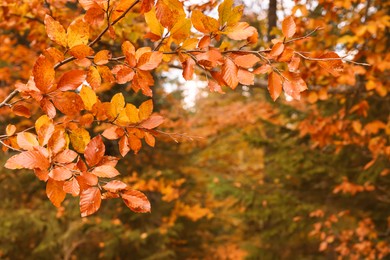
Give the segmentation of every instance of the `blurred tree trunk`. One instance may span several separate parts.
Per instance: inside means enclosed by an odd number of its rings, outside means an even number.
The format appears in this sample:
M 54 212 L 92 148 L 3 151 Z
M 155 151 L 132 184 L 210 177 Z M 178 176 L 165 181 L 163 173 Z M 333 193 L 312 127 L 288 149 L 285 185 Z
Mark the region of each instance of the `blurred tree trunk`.
M 271 0 L 269 1 L 268 18 L 268 26 L 267 37 L 269 41 L 275 37 L 270 35 L 273 27 L 276 27 L 277 17 L 276 10 L 277 12 L 277 0 Z

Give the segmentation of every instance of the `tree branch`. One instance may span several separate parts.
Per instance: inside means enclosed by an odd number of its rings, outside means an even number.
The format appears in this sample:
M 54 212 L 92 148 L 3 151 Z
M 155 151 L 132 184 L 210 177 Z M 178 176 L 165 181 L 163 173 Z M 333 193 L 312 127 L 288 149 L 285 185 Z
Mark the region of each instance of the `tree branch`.
M 0 104 L 0 108 L 5 107 L 3 106 L 8 106 L 11 104 L 8 104 L 9 101 L 19 93 L 20 92 L 16 89 L 10 93 Z

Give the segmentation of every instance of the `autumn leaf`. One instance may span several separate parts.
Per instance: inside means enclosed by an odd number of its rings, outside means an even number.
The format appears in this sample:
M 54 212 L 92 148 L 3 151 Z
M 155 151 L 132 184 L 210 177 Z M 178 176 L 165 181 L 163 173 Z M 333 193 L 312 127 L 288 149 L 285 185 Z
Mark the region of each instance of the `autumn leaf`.
M 282 80 L 280 76 L 275 72 L 272 71 L 269 75 L 268 78 L 268 89 L 272 99 L 275 101 L 280 95 L 282 91 Z
M 139 117 L 140 121 L 144 120 L 148 118 L 149 118 L 153 111 L 153 101 L 150 99 L 141 104 L 139 108 Z
M 78 18 L 72 22 L 69 26 L 67 30 L 67 35 L 68 47 L 71 48 L 78 45 L 86 45 L 88 44 L 89 36 L 89 27 L 88 23 L 84 22 L 82 18 Z
M 79 95 L 73 92 L 64 92 L 60 94 L 59 94 L 54 97 L 53 98 L 53 102 L 56 108 L 66 115 L 73 116 L 77 115 L 84 107 L 83 101 Z
M 272 48 L 270 53 L 268 54 L 271 56 L 276 57 L 283 53 L 284 48 L 284 44 L 281 42 L 279 42 L 275 44 Z
M 49 179 L 47 182 L 46 188 L 46 192 L 47 196 L 54 206 L 58 208 L 59 206 L 60 208 L 61 204 L 65 198 L 66 194 L 63 190 L 63 181 L 57 181 L 50 178 Z
M 25 150 L 30 150 L 28 151 L 34 150 L 34 147 L 39 145 L 36 135 L 28 132 L 22 132 L 17 134 L 17 142 L 20 147 Z
M 111 114 L 112 118 L 116 118 L 121 111 L 125 108 L 125 102 L 124 97 L 122 93 L 116 93 L 112 98 L 110 104 L 110 116 Z
M 155 145 L 155 137 L 151 134 L 147 132 L 145 132 L 145 141 L 149 146 L 154 147 Z
M 192 23 L 195 28 L 196 29 L 201 32 L 206 34 L 207 33 L 214 32 L 218 31 L 219 26 L 219 22 L 215 19 L 211 17 L 205 15 L 201 12 L 199 10 L 195 10 L 192 12 L 191 21 Z
M 164 118 L 161 116 L 155 115 L 157 116 L 151 116 L 146 120 L 140 123 L 140 127 L 142 127 L 146 129 L 151 129 L 155 128 L 164 122 Z
M 92 167 L 99 163 L 100 161 L 103 157 L 105 153 L 105 146 L 102 139 L 100 135 L 98 135 L 91 139 L 91 140 L 86 147 L 84 153 L 85 158 L 87 163 L 89 167 Z
M 57 167 L 55 168 L 49 172 L 49 177 L 53 179 L 54 180 L 59 181 L 63 181 L 69 179 L 73 176 L 72 170 L 65 167 Z
M 55 78 L 55 72 L 53 67 L 54 65 L 51 61 L 41 54 L 36 61 L 34 65 L 33 70 L 34 81 L 36 85 L 36 87 L 43 93 L 47 93 L 54 89 L 53 88 L 52 86 L 54 82 Z
M 237 67 L 231 59 L 227 58 L 226 57 L 225 62 L 222 66 L 222 77 L 223 79 L 230 88 L 234 89 L 237 87 L 238 83 L 237 72 L 238 74 L 238 69 Z
M 183 62 L 182 63 L 183 69 L 183 73 L 182 73 L 185 80 L 191 80 L 193 76 L 194 72 L 194 68 L 196 64 L 195 62 L 192 58 L 188 58 Z
M 152 70 L 154 69 L 160 64 L 162 60 L 163 54 L 162 52 L 149 52 L 142 54 L 139 59 L 137 64 L 137 68 L 143 70 Z
M 157 0 L 156 7 L 156 17 L 165 28 L 171 29 L 180 19 L 185 17 L 186 15 L 183 8 L 183 3 L 178 0 Z
M 137 109 L 134 105 L 130 104 L 127 104 L 125 110 L 126 110 L 126 114 L 129 120 L 129 123 L 138 123 L 140 120 L 139 113 L 139 109 Z
M 295 34 L 296 30 L 296 25 L 292 16 L 289 16 L 285 18 L 282 23 L 282 30 L 284 37 L 289 38 L 290 38 Z
M 110 51 L 108 50 L 102 50 L 95 54 L 94 61 L 94 63 L 98 65 L 103 65 L 108 63 L 112 56 Z
M 163 34 L 164 30 L 164 28 L 158 20 L 156 16 L 156 13 L 154 5 L 153 8 L 148 12 L 144 14 L 146 22 L 148 26 L 148 27 L 153 34 L 158 36 L 161 38 Z
M 85 81 L 86 77 L 86 72 L 82 70 L 70 70 L 72 71 L 65 72 L 61 77 L 57 85 L 57 89 L 61 90 L 62 91 L 74 90 L 76 89 Z
M 243 13 L 243 6 L 241 5 L 237 6 L 233 8 L 233 5 L 234 1 L 232 0 L 225 0 L 219 5 L 218 9 L 219 17 L 219 23 L 222 27 L 223 26 L 225 25 L 230 26 L 234 25 L 239 22 Z
M 114 192 L 114 193 L 119 191 L 124 190 L 128 187 L 127 186 L 124 182 L 117 180 L 113 180 L 102 186 L 105 190 L 112 192 Z
M 114 140 L 118 139 L 122 136 L 124 135 L 124 131 L 121 127 L 115 126 L 111 126 L 103 131 L 102 136 L 110 140 Z
M 23 169 L 21 168 L 31 169 L 38 168 L 43 170 L 48 168 L 50 164 L 47 158 L 38 151 L 24 151 L 26 152 L 22 152 L 19 154 L 15 155 L 8 159 L 4 167 L 10 169 Z
M 92 110 L 93 105 L 97 102 L 98 99 L 95 92 L 89 87 L 85 85 L 83 85 L 80 92 L 80 96 L 83 102 L 86 109 L 88 110 Z
M 240 22 L 233 26 L 228 28 L 225 33 L 226 33 L 229 38 L 233 40 L 245 40 L 250 37 L 256 33 L 257 33 L 256 29 L 245 22 Z
M 127 207 L 128 207 L 133 211 L 139 213 L 147 213 L 151 211 L 151 206 L 149 201 L 145 195 L 141 192 L 136 190 L 126 190 L 120 193 L 123 200 Z
M 333 52 L 329 52 L 316 57 L 323 60 L 317 62 L 323 68 L 334 76 L 338 76 L 341 74 L 339 73 L 343 71 L 343 63 L 341 60 L 341 59 L 337 53 Z
M 80 193 L 80 186 L 76 178 L 73 178 L 69 180 L 64 182 L 63 188 L 64 192 L 71 194 L 73 195 L 71 196 L 78 196 Z
M 30 118 L 31 116 L 31 111 L 25 106 L 21 104 L 15 104 L 14 106 L 13 104 L 12 110 L 15 115 L 22 116 L 26 118 Z
M 75 57 L 75 58 L 80 60 L 85 58 L 88 56 L 93 55 L 94 52 L 92 48 L 84 44 L 79 44 L 81 45 L 76 45 L 71 48 L 69 52 L 70 52 L 71 55 Z
M 90 141 L 90 135 L 88 131 L 86 129 L 82 128 L 77 128 L 73 130 L 72 130 L 69 135 L 71 143 L 74 149 L 75 150 L 79 153 L 84 153 L 87 145 Z
M 129 141 L 128 137 L 126 136 L 122 136 L 119 141 L 118 143 L 119 147 L 119 151 L 123 158 L 124 157 L 125 157 L 130 150 Z
M 63 163 L 64 164 L 72 162 L 76 159 L 78 155 L 75 151 L 67 149 L 65 149 L 65 150 L 61 152 L 54 157 L 54 161 L 59 163 Z
M 80 204 L 79 202 L 80 207 L 81 217 L 85 217 L 90 215 L 96 212 L 100 208 L 101 202 L 101 193 L 98 187 L 91 187 L 82 191 L 80 194 Z
M 101 165 L 103 166 L 98 166 L 93 169 L 91 173 L 99 177 L 106 178 L 112 178 L 117 176 L 120 174 L 114 167 L 107 165 Z
M 234 63 L 238 66 L 248 69 L 248 68 L 252 68 L 256 63 L 260 61 L 260 58 L 253 54 L 248 54 L 244 55 L 240 55 L 234 58 Z
M 50 15 L 46 14 L 45 17 L 44 22 L 46 29 L 47 34 L 50 39 L 60 45 L 64 47 L 67 47 L 67 37 L 66 32 L 64 28 L 59 22 L 54 20 Z

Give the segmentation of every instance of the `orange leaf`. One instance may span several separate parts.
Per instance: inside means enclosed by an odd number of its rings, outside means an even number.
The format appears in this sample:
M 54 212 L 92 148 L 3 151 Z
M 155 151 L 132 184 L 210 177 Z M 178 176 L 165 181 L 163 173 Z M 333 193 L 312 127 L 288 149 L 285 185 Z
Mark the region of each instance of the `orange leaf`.
M 342 72 L 343 70 L 343 63 L 341 60 L 341 59 L 337 53 L 333 52 L 330 52 L 323 54 L 316 58 L 321 59 L 323 59 L 323 61 L 318 61 L 319 65 L 334 76 L 339 76 L 339 72 Z
M 54 118 L 56 115 L 56 109 L 52 102 L 46 98 L 43 98 L 40 102 L 40 106 L 44 113 L 50 117 L 50 118 Z
M 84 104 L 80 96 L 77 94 L 73 92 L 64 92 L 58 95 L 57 95 L 53 98 L 53 102 L 56 108 L 66 115 L 77 115 L 84 108 Z
M 67 140 L 66 139 L 67 137 L 64 129 L 62 128 L 57 128 L 54 132 L 48 143 L 48 147 L 52 154 L 56 154 L 62 151 L 66 148 L 67 144 Z
M 140 125 L 140 127 L 142 127 L 146 129 L 152 129 L 158 126 L 164 122 L 164 118 L 161 116 L 150 116 L 147 120 L 143 121 Z
M 249 23 L 244 22 L 240 22 L 235 25 L 236 26 L 228 27 L 227 34 L 227 35 L 230 39 L 237 40 L 245 40 L 255 34 L 258 31 L 253 27 L 248 24 Z
M 32 117 L 31 116 L 31 112 L 30 109 L 29 109 L 25 106 L 21 104 L 16 104 L 12 106 L 12 111 L 13 111 L 15 115 L 22 116 L 28 118 Z
M 85 149 L 84 155 L 87 163 L 89 167 L 92 167 L 99 163 L 102 158 L 103 158 L 105 151 L 105 146 L 100 135 L 95 136 L 97 137 L 92 138 L 90 142 L 88 144 Z
M 238 82 L 244 85 L 254 85 L 254 74 L 248 71 L 243 69 L 239 69 L 237 74 Z
M 268 54 L 271 56 L 276 57 L 283 53 L 284 48 L 284 44 L 281 42 L 279 42 L 275 44 L 271 50 L 272 51 Z
M 154 147 L 155 145 L 155 137 L 151 134 L 147 132 L 143 133 L 145 134 L 145 141 L 149 146 Z
M 61 77 L 57 85 L 57 89 L 61 90 L 62 91 L 74 90 L 76 89 L 85 81 L 86 77 L 86 72 L 82 70 L 70 70 L 72 71 L 65 72 Z
M 158 0 L 156 4 L 156 17 L 165 28 L 171 29 L 176 23 L 178 21 L 182 18 L 186 16 L 186 15 L 183 8 L 183 3 L 178 0 Z
M 89 25 L 80 17 L 72 22 L 69 26 L 67 30 L 67 36 L 68 44 L 69 48 L 73 48 L 75 46 L 80 45 L 84 45 L 88 44 L 89 34 Z
M 102 186 L 106 191 L 114 192 L 114 193 L 119 191 L 124 190 L 128 187 L 127 186 L 124 182 L 117 180 L 113 180 Z
M 93 89 L 97 89 L 101 84 L 101 79 L 100 75 L 98 71 L 95 67 L 91 66 L 89 69 L 86 80 L 92 88 Z
M 81 217 L 85 217 L 90 215 L 94 213 L 100 208 L 101 202 L 101 194 L 99 188 L 95 187 L 91 187 L 87 189 L 82 191 L 80 195 L 80 204 L 79 202 L 80 207 Z
M 227 58 L 226 58 L 224 63 L 222 66 L 222 78 L 231 89 L 235 89 L 237 87 L 238 83 L 237 72 L 238 74 L 238 69 L 237 67 L 231 59 Z
M 137 65 L 138 68 L 142 70 L 152 70 L 156 68 L 161 62 L 162 61 L 163 53 L 161 52 L 149 52 L 142 54 L 139 59 Z
M 7 136 L 11 136 L 15 134 L 14 133 L 16 132 L 16 126 L 11 124 L 8 124 L 6 128 L 6 132 Z
M 22 152 L 19 154 L 15 155 L 8 159 L 5 165 L 5 168 L 12 169 L 19 169 L 24 168 L 31 169 L 38 168 L 43 170 L 49 168 L 50 164 L 47 158 L 44 156 L 38 151 L 24 151 L 26 152 Z
M 94 52 L 92 48 L 86 45 L 82 44 L 78 45 L 77 45 L 71 48 L 69 52 L 73 56 L 77 59 L 79 60 L 83 59 L 88 56 L 93 55 Z
M 73 175 L 71 170 L 65 167 L 57 167 L 50 171 L 49 176 L 51 178 L 57 181 L 64 181 L 71 178 Z
M 252 68 L 256 63 L 260 61 L 260 60 L 256 55 L 252 54 L 247 54 L 245 55 L 241 55 L 234 58 L 234 63 L 238 66 L 245 68 Z
M 54 20 L 50 15 L 46 14 L 44 20 L 44 22 L 46 29 L 47 34 L 50 39 L 60 45 L 64 47 L 68 46 L 67 45 L 67 36 L 64 28 L 59 22 Z
M 65 150 L 61 152 L 54 157 L 54 161 L 60 163 L 68 163 L 72 162 L 76 159 L 78 155 L 75 151 L 67 149 L 65 149 Z
M 135 74 L 133 69 L 123 65 L 117 65 L 115 68 L 119 70 L 115 73 L 113 74 L 116 74 L 117 83 L 120 84 L 124 84 L 132 80 L 133 79 Z
M 32 73 L 34 77 L 34 81 L 37 88 L 43 93 L 47 93 L 52 90 L 52 86 L 54 82 L 55 78 L 55 72 L 53 67 L 53 63 L 43 55 L 40 55 L 36 61 L 34 65 Z
M 97 176 L 99 177 L 106 178 L 112 178 L 117 176 L 121 174 L 113 167 L 109 165 L 101 165 L 103 166 L 98 166 L 93 169 L 92 173 Z
M 119 144 L 119 148 L 120 154 L 123 156 L 121 157 L 125 157 L 130 150 L 128 137 L 126 136 L 122 136 L 118 143 Z
M 132 134 L 130 134 L 128 139 L 129 141 L 129 145 L 131 149 L 132 150 L 133 150 L 135 154 L 141 149 L 142 145 L 141 140 L 136 136 Z
M 185 80 L 191 80 L 193 76 L 195 64 L 195 62 L 192 58 L 188 58 L 183 62 L 182 63 L 183 69 L 183 73 L 182 73 Z
M 282 30 L 284 37 L 289 38 L 290 38 L 295 34 L 296 30 L 296 25 L 292 16 L 289 16 L 285 18 L 282 23 Z
M 269 75 L 268 78 L 268 89 L 272 99 L 275 101 L 280 95 L 282 91 L 282 81 L 280 76 L 276 73 L 272 71 Z
M 124 131 L 120 127 L 116 126 L 111 126 L 103 131 L 102 135 L 106 138 L 110 140 L 114 140 L 118 139 L 122 136 L 124 135 Z
M 123 192 L 122 191 L 121 196 L 122 198 L 127 207 L 128 207 L 133 211 L 139 213 L 147 213 L 151 211 L 151 206 L 149 201 L 146 196 L 142 192 L 135 190 L 127 190 Z
M 110 51 L 106 50 L 102 50 L 97 53 L 96 54 L 94 58 L 94 63 L 98 65 L 103 65 L 108 63 L 112 56 Z
M 71 194 L 73 195 L 71 196 L 78 196 L 80 192 L 80 186 L 76 178 L 73 178 L 69 180 L 64 182 L 63 188 L 64 192 Z
M 66 194 L 63 190 L 63 186 L 64 182 L 62 181 L 56 181 L 50 178 L 49 179 L 46 186 L 46 193 L 49 199 L 56 208 L 60 207 L 62 202 L 65 198 Z

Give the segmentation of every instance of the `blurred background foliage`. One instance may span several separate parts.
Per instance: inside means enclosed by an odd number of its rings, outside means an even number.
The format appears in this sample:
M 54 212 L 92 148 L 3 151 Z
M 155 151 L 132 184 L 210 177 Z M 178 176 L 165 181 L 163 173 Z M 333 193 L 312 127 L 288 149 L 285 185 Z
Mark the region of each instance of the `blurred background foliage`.
M 39 183 L 31 172 L 8 170 L 2 167 L 9 155 L 2 155 L 0 161 L 0 259 L 7 259 L 297 259 L 384 259 L 390 252 L 390 166 L 389 123 L 390 107 L 389 90 L 390 4 L 386 1 L 373 0 L 325 1 L 297 1 L 292 5 L 283 5 L 283 1 L 271 1 L 277 5 L 275 10 L 263 9 L 263 5 L 254 1 L 244 1 L 247 6 L 245 19 L 259 30 L 260 40 L 257 47 L 270 45 L 268 39 L 281 34 L 277 28 L 268 30 L 268 24 L 273 24 L 272 13 L 282 16 L 292 13 L 296 15 L 298 27 L 302 35 L 318 27 L 323 28 L 311 38 L 295 43 L 304 50 L 318 51 L 332 48 L 349 55 L 356 61 L 371 63 L 371 68 L 346 64 L 344 72 L 338 77 L 332 77 L 314 62 L 304 62 L 302 71 L 309 88 L 301 101 L 271 101 L 262 78 L 253 88 L 241 87 L 222 95 L 199 88 L 195 106 L 188 108 L 182 88 L 167 93 L 165 84 L 181 84 L 156 72 L 153 99 L 159 112 L 167 118 L 162 129 L 167 132 L 182 133 L 177 143 L 166 137 L 159 138 L 154 149 L 144 147 L 138 155 L 128 155 L 118 167 L 125 182 L 146 193 L 152 205 L 151 214 L 136 214 L 128 210 L 120 200 L 106 201 L 96 215 L 80 219 L 77 199 L 69 197 L 57 211 L 46 197 L 44 183 Z M 0 59 L 0 83 L 6 89 L 14 79 L 26 80 L 32 60 L 40 50 L 39 42 L 46 42 L 41 26 L 34 20 L 19 21 L 16 16 L 9 19 L 6 27 L 1 20 L 2 55 Z M 125 24 L 116 29 L 121 37 L 135 41 L 144 41 L 142 35 L 143 28 L 132 22 L 138 19 L 136 15 L 130 15 Z M 0 119 L 4 127 L 7 123 L 28 124 L 18 117 L 9 119 L 6 110 L 2 111 Z M 102 93 L 102 100 L 109 100 L 113 93 L 124 90 L 122 85 Z M 39 1 L 26 1 L 21 6 L 31 13 L 37 7 Z M 130 93 L 127 101 L 139 105 L 145 97 Z M 116 146 L 105 143 L 111 154 L 119 155 Z M 79 10 L 72 1 L 62 1 L 75 11 Z M 23 30 L 15 30 L 17 22 L 28 24 Z M 58 10 L 58 16 L 67 16 L 66 12 Z M 34 47 L 29 46 L 30 39 L 35 39 Z M 15 47 L 12 58 L 6 56 Z M 8 72 L 17 64 L 16 72 Z M 53 10 L 57 10 L 56 4 L 52 3 Z

